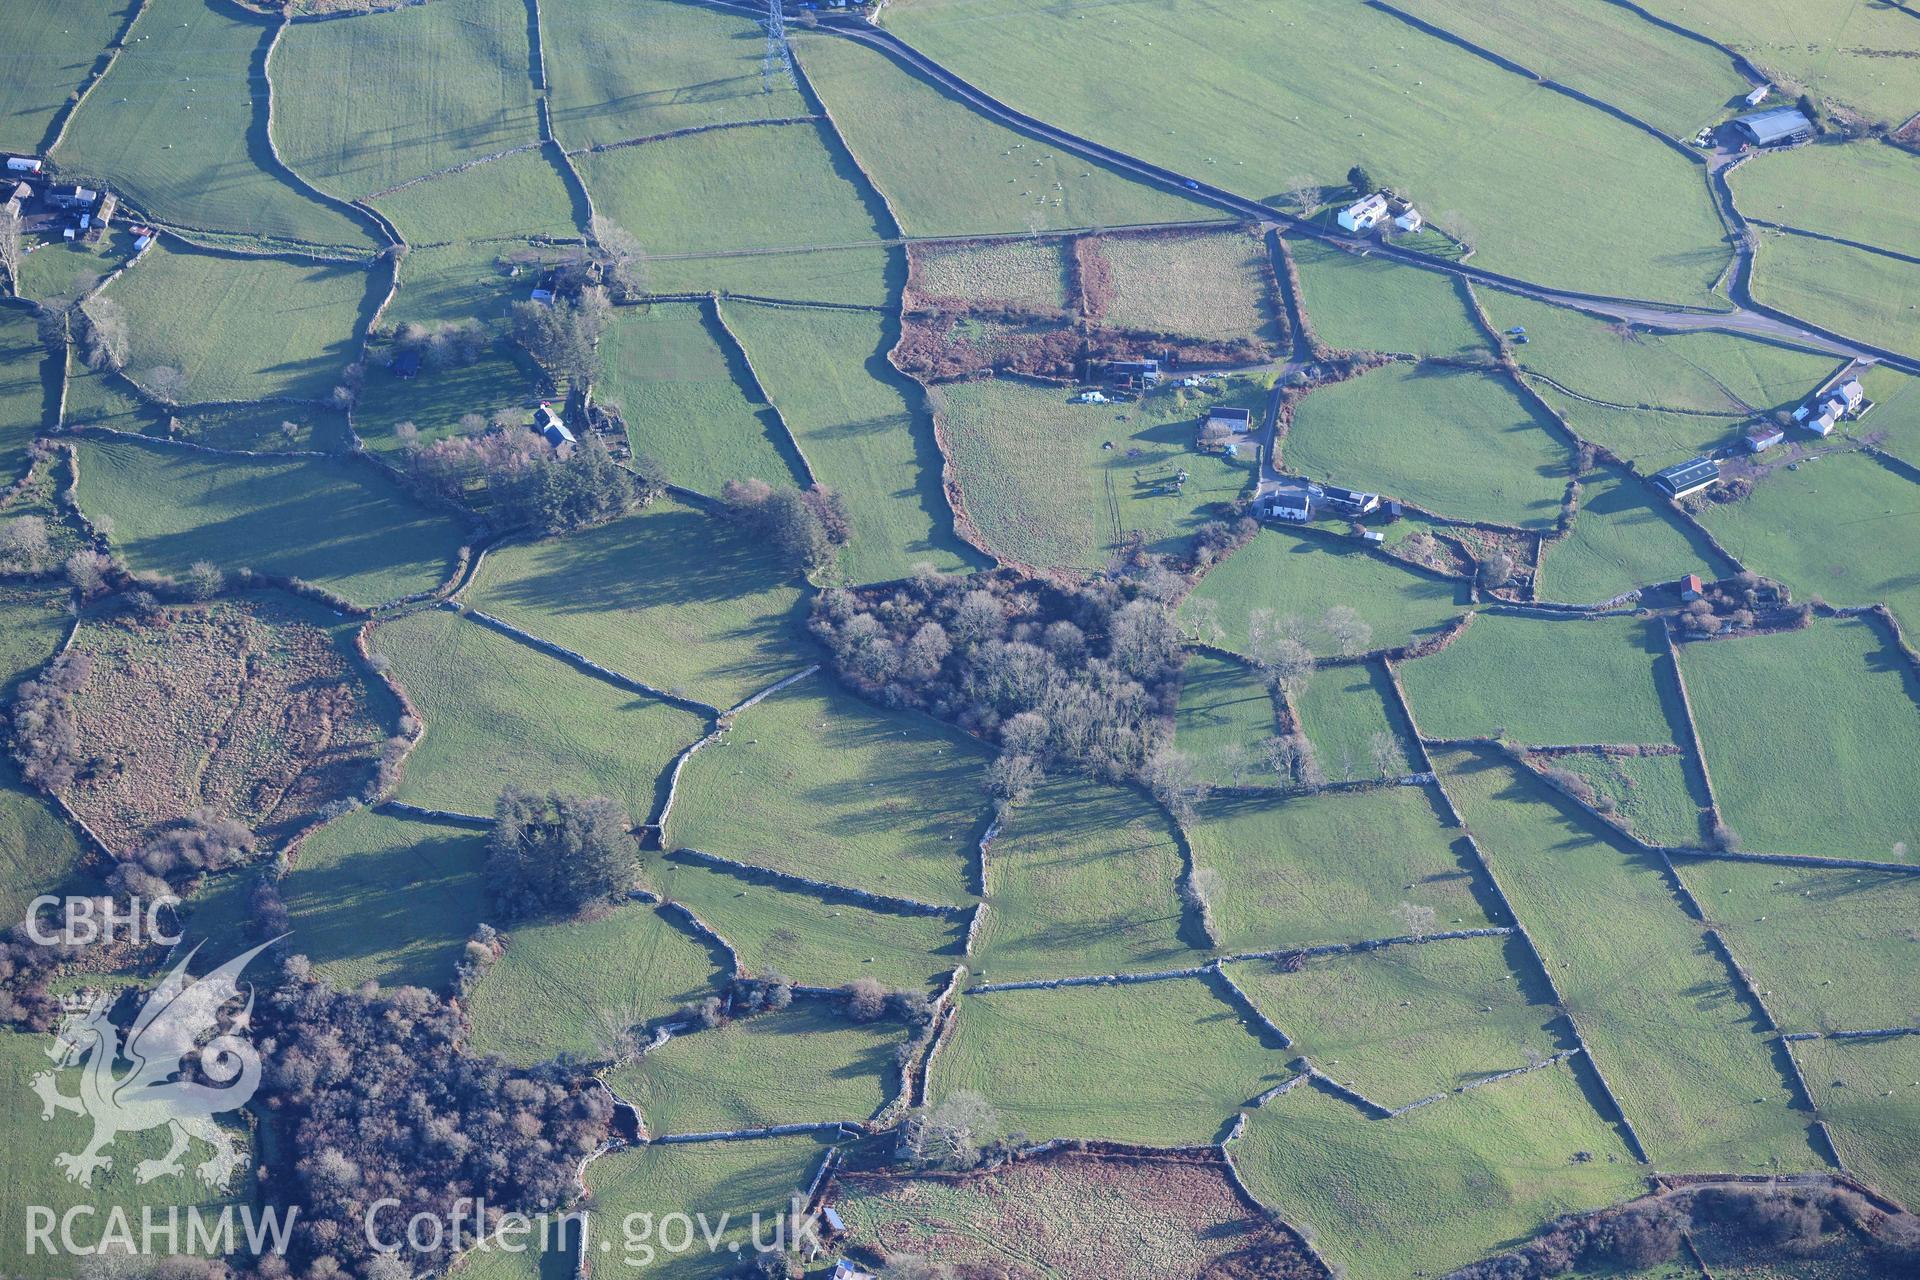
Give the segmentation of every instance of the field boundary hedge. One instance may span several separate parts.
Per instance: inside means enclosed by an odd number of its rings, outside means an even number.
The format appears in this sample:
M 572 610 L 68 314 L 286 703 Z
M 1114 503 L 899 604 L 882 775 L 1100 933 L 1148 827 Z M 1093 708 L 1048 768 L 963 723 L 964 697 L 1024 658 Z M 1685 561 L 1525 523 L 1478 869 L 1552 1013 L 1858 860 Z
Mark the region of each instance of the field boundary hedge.
M 1510 931 L 1520 936 L 1554 1003 L 1599 1086 L 1632 1153 L 1642 1163 L 1651 1164 L 1650 1154 L 1612 1085 L 1590 1049 L 1583 1032 L 1553 974 L 1542 959 L 1542 953 L 1499 882 L 1493 867 L 1433 766 L 1425 738 L 1421 734 L 1396 670 L 1388 663 L 1389 684 L 1408 722 L 1414 729 L 1413 743 L 1428 771 L 1435 774 L 1434 788 L 1485 882 L 1490 887 L 1502 911 L 1512 923 Z
M 596 154 L 711 132 L 758 126 L 786 126 L 823 123 L 827 117 L 821 114 L 717 122 L 687 126 L 654 134 L 644 135 L 572 149 L 566 153 L 571 157 Z
M 807 892 L 823 899 L 846 898 L 872 909 L 903 915 L 956 917 L 971 913 L 972 907 L 929 903 L 915 899 L 883 894 L 779 870 L 690 847 L 680 847 L 667 852 L 667 858 L 675 860 L 692 860 L 750 881 L 763 880 L 784 888 Z
M 1663 616 L 1661 628 L 1684 722 L 1682 726 L 1686 735 L 1686 745 L 1708 798 L 1708 815 L 1716 832 L 1724 828 L 1724 819 L 1719 804 L 1680 660 L 1679 648 L 1674 636 L 1670 620 Z
M 1472 929 L 1439 931 L 1416 935 L 1409 934 L 1344 943 L 1326 943 L 1303 948 L 1286 948 L 1236 953 L 1215 958 L 1196 966 L 1139 973 L 1101 974 L 977 984 L 967 989 L 967 994 L 980 994 L 1102 985 L 1129 985 L 1174 979 L 1203 977 L 1220 965 L 1262 961 L 1290 963 L 1333 955 L 1363 954 L 1393 946 L 1420 945 L 1475 938 L 1504 937 L 1517 932 L 1510 926 L 1491 926 Z
M 891 201 L 847 141 L 825 101 L 816 91 L 790 40 L 787 49 L 787 61 L 799 95 L 813 108 L 838 148 L 861 178 L 869 195 L 886 214 L 886 229 L 892 238 L 905 238 L 905 229 Z
M 71 120 L 117 60 L 138 20 L 147 10 L 150 0 L 135 0 L 117 34 L 96 58 L 86 80 L 57 111 L 41 141 L 39 155 L 50 157 L 60 144 Z
M 496 824 L 496 819 L 487 816 L 420 806 L 398 800 L 384 799 L 371 806 L 377 810 L 390 812 L 405 818 L 424 820 L 489 830 Z
M 708 294 L 713 316 L 719 329 L 731 344 L 753 383 L 751 390 L 761 402 L 769 407 L 801 464 L 808 487 L 820 485 L 819 476 L 780 406 L 773 400 L 753 363 L 751 354 L 727 321 L 718 295 Z
M 673 694 L 602 665 L 575 651 L 478 609 L 445 599 L 440 606 L 519 641 L 527 646 L 559 658 L 590 674 L 630 691 L 640 693 L 711 718 L 721 716 L 721 710 L 707 703 L 681 695 Z
M 1680 142 L 1620 107 L 1533 70 L 1516 61 L 1398 8 L 1383 0 L 1365 0 L 1369 6 L 1382 11 L 1426 34 L 1456 46 L 1501 68 L 1591 108 L 1600 111 L 1648 134 L 1685 156 L 1694 163 L 1705 166 L 1704 159 Z

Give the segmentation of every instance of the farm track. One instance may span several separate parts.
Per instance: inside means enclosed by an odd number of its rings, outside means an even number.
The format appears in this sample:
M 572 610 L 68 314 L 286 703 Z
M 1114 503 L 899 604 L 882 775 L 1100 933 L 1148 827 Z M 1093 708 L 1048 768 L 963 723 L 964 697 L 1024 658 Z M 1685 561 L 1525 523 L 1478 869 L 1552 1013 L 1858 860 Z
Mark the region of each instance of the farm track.
M 1920 374 L 1920 359 L 1851 339 L 1755 301 L 1750 293 L 1751 252 L 1736 250 L 1736 268 L 1730 287 L 1735 308 L 1728 311 L 1691 309 L 1639 299 L 1558 289 L 1462 263 L 1445 261 L 1383 243 L 1359 241 L 1254 200 L 1183 175 L 1035 118 L 984 92 L 888 31 L 846 22 L 823 21 L 816 30 L 860 43 L 890 56 L 942 86 L 972 108 L 1002 124 L 1144 180 L 1259 223 L 1277 223 L 1348 252 L 1376 254 L 1397 263 L 1490 285 L 1546 302 L 1660 330 L 1682 332 L 1709 329 L 1782 340 L 1882 362 L 1909 373 Z M 1719 204 L 1734 226 L 1736 243 L 1742 242 L 1747 224 L 1734 207 L 1729 192 Z M 757 18 L 760 11 L 737 0 L 698 0 L 704 4 Z M 1708 165 L 1716 191 L 1725 186 L 1722 172 Z

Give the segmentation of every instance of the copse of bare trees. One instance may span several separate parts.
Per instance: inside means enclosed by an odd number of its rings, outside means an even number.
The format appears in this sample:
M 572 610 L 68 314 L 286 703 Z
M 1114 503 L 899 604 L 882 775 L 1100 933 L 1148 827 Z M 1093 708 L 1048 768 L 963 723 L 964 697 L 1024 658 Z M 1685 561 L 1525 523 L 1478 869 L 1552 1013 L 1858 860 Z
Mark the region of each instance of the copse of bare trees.
M 503 919 L 527 918 L 556 913 L 570 915 L 631 886 L 639 846 L 629 831 L 627 813 L 611 799 L 550 792 L 542 795 L 512 787 L 502 794 L 496 807 L 496 823 L 488 839 L 485 876 L 493 903 Z
M 989 785 L 1000 799 L 1017 802 L 1054 768 L 1085 770 L 1106 779 L 1146 778 L 1175 702 L 1184 654 L 1159 578 L 1153 574 L 1063 588 L 1003 573 L 951 577 L 928 570 L 901 585 L 825 592 L 817 599 L 812 624 L 844 681 L 885 705 L 917 707 L 1000 745 L 1001 755 L 989 771 Z
M 269 1197 L 298 1208 L 286 1275 L 339 1278 L 376 1275 L 366 1224 L 377 1200 L 391 1199 L 380 1220 L 404 1224 L 417 1212 L 443 1219 L 459 1196 L 482 1200 L 491 1211 L 537 1213 L 565 1206 L 576 1193 L 576 1170 L 608 1136 L 611 1097 L 589 1077 L 552 1065 L 522 1069 L 460 1051 L 466 1032 L 458 1009 L 419 987 L 360 994 L 338 992 L 309 976 L 309 966 L 296 956 L 285 963 L 285 980 L 260 1001 L 255 1038 L 267 1067 L 259 1096 L 267 1122 L 280 1127 L 289 1157 L 270 1166 Z M 473 1237 L 444 1239 L 433 1249 L 407 1259 L 412 1273 L 437 1274 Z
M 796 572 L 809 575 L 832 567 L 841 548 L 851 539 L 852 525 L 840 494 L 819 484 L 802 489 L 791 486 L 776 487 L 757 479 L 727 481 L 721 493 L 728 517 L 766 537 Z

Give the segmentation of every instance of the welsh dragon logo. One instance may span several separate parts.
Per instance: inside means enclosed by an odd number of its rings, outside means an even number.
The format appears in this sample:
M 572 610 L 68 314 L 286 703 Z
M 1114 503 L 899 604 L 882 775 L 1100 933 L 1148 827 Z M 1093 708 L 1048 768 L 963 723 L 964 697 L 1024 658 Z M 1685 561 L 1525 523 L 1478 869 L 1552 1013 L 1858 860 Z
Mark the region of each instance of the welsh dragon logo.
M 245 1106 L 259 1086 L 260 1055 L 244 1034 L 254 1004 L 249 984 L 245 1005 L 222 1022 L 221 1009 L 240 997 L 239 975 L 269 942 L 239 955 L 196 982 L 186 972 L 198 946 L 187 954 L 148 997 L 124 1037 L 109 1017 L 113 998 L 103 994 L 71 1006 L 47 1052 L 57 1066 L 34 1076 L 30 1085 L 43 1103 L 42 1120 L 66 1112 L 91 1118 L 94 1128 L 90 1141 L 78 1153 L 59 1153 L 54 1159 L 68 1179 L 90 1187 L 95 1171 L 111 1169 L 112 1159 L 103 1153 L 117 1135 L 165 1127 L 171 1131 L 170 1148 L 162 1158 L 139 1161 L 134 1172 L 138 1183 L 184 1172 L 181 1159 L 195 1138 L 213 1149 L 208 1159 L 195 1167 L 200 1180 L 212 1189 L 224 1187 L 240 1164 L 232 1139 L 212 1117 Z M 59 1093 L 56 1072 L 82 1067 L 77 1097 Z M 214 1084 L 180 1078 L 190 1059 L 197 1063 L 198 1075 Z

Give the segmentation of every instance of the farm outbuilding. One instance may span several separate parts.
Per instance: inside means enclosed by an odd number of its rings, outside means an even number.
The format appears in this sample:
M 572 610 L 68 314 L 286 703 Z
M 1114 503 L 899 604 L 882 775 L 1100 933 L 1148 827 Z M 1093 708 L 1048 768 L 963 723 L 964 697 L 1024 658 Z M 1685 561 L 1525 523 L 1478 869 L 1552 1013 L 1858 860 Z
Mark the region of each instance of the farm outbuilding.
M 1376 509 L 1381 503 L 1377 494 L 1333 486 L 1325 486 L 1322 496 L 1325 502 L 1336 510 L 1348 515 L 1364 515 Z
M 1658 471 L 1652 478 L 1653 483 L 1674 498 L 1680 498 L 1699 491 L 1718 481 L 1720 477 L 1719 465 L 1710 458 L 1700 457 Z
M 6 168 L 9 172 L 20 173 L 41 173 L 43 166 L 43 162 L 37 158 L 25 157 L 9 157 L 6 162 Z
M 67 210 L 90 209 L 99 198 L 99 191 L 75 185 L 64 185 L 50 188 L 46 196 L 48 203 L 56 208 Z
M 1744 140 L 1753 145 L 1763 147 L 1787 145 L 1810 140 L 1815 134 L 1813 123 L 1798 108 L 1782 106 L 1737 117 L 1732 123 L 1733 130 Z
M 1109 363 L 1107 367 L 1108 380 L 1116 385 L 1150 387 L 1158 384 L 1162 376 L 1157 359 L 1136 359 L 1132 360 L 1117 360 Z
M 1759 453 L 1784 441 L 1785 433 L 1779 426 L 1769 423 L 1762 423 L 1749 428 L 1745 433 L 1745 443 L 1750 452 Z
M 1681 599 L 1687 603 L 1702 598 L 1705 590 L 1703 582 L 1698 573 L 1687 573 L 1679 582 Z
M 1243 435 L 1252 429 L 1251 410 L 1244 407 L 1218 406 L 1209 410 L 1202 426 L 1203 432 L 1224 432 Z

